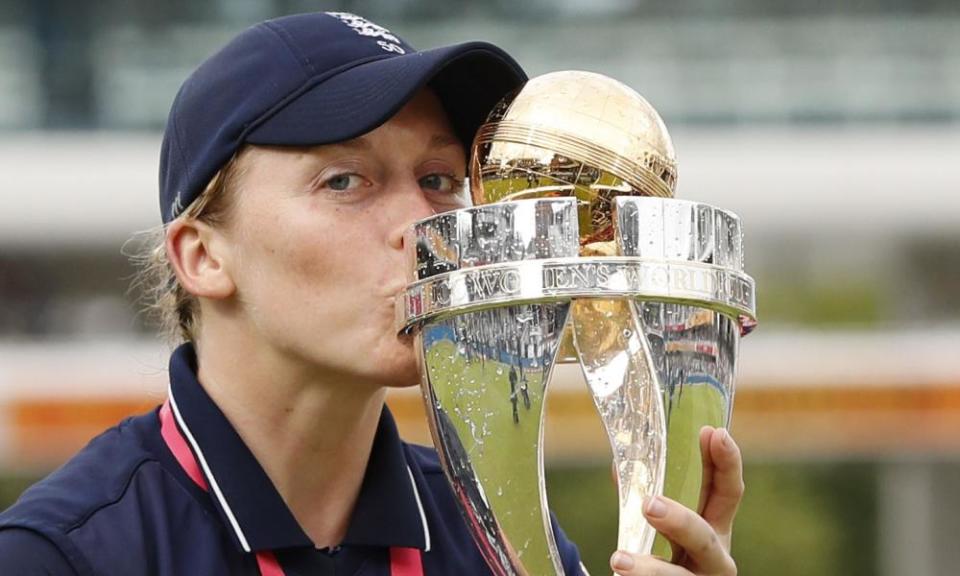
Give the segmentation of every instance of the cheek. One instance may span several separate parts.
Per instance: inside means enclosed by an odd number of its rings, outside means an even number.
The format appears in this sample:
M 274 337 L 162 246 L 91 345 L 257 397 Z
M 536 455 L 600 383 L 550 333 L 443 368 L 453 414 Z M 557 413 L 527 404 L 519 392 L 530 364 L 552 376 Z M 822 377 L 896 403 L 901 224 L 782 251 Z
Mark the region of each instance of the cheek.
M 305 213 L 285 215 L 281 218 L 260 218 L 261 226 L 249 228 L 239 264 L 242 274 L 238 289 L 243 311 L 252 328 L 270 345 L 289 351 L 316 364 L 376 379 L 380 378 L 393 385 L 417 383 L 417 371 L 410 343 L 399 340 L 395 334 L 392 292 L 403 283 L 402 254 L 388 245 L 382 211 L 376 214 L 343 213 L 331 210 L 321 215 Z
M 374 231 L 359 229 L 357 215 L 345 215 L 327 208 L 327 213 L 317 214 L 309 210 L 270 220 L 270 230 L 260 229 L 246 246 L 241 263 L 248 280 L 247 287 L 249 295 L 257 300 L 260 307 L 266 307 L 294 324 L 309 318 L 324 317 L 336 325 L 338 318 L 376 292 L 382 281 L 384 268 Z
M 271 314 L 284 314 L 286 308 L 299 308 L 305 294 L 304 289 L 311 284 L 319 284 L 317 276 L 326 266 L 324 260 L 331 251 L 324 249 L 329 240 L 321 227 L 312 229 L 300 223 L 263 210 L 255 222 L 244 222 L 239 238 L 236 263 L 238 282 L 238 296 L 250 313 L 255 314 L 261 310 Z

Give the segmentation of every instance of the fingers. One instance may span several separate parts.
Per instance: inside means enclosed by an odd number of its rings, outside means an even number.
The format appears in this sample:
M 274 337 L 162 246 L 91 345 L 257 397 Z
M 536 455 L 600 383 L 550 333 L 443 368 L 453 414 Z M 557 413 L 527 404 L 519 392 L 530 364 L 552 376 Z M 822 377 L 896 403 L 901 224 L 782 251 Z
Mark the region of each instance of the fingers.
M 611 559 L 611 566 L 620 576 L 686 576 L 701 575 L 732 576 L 737 574 L 737 568 L 729 553 L 730 539 L 734 517 L 744 492 L 741 451 L 727 431 L 721 428 L 703 427 L 699 436 L 703 468 L 703 476 L 700 505 L 703 511 L 702 516 L 674 501 L 663 497 L 650 498 L 645 506 L 644 514 L 651 525 L 670 541 L 675 551 L 675 561 L 681 561 L 682 567 L 652 556 L 631 554 L 619 550 Z
M 728 538 L 732 531 L 733 521 L 738 507 L 744 493 L 744 486 L 741 451 L 725 428 L 718 428 L 709 433 L 701 430 L 701 446 L 703 450 L 704 470 L 704 483 L 707 488 L 702 496 L 705 500 L 702 516 L 721 536 Z
M 728 552 L 726 543 L 709 523 L 695 512 L 672 500 L 661 496 L 649 499 L 644 509 L 645 516 L 651 525 L 666 538 L 683 549 L 686 560 L 684 564 L 697 567 L 697 573 L 724 575 L 736 574 L 736 567 Z
M 633 554 L 619 550 L 611 558 L 610 566 L 618 576 L 691 576 L 691 572 L 684 568 L 670 563 L 654 556 Z
M 716 429 L 709 426 L 705 426 L 700 429 L 699 437 L 700 451 L 702 463 L 702 473 L 701 490 L 697 510 L 700 511 L 704 510 L 712 487 L 714 465 L 710 451 L 710 444 L 712 436 Z

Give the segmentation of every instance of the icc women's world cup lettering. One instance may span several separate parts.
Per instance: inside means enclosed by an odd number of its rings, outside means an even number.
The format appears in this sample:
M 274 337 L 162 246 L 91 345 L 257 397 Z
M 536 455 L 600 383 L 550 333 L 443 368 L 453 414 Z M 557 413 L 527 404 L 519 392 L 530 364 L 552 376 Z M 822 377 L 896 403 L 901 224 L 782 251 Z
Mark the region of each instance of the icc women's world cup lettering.
M 411 246 L 409 286 L 397 301 L 398 330 L 413 333 L 421 362 L 422 388 L 434 440 L 469 527 L 495 575 L 549 576 L 563 574 L 548 511 L 543 470 L 544 403 L 554 365 L 565 360 L 578 362 L 610 442 L 618 484 L 620 515 L 618 549 L 669 556 L 669 544 L 658 538 L 641 513 L 644 499 L 661 493 L 697 510 L 702 470 L 698 434 L 702 425 L 729 426 L 739 341 L 755 324 L 755 283 L 743 270 L 742 231 L 736 215 L 710 205 L 672 198 L 678 174 L 671 140 L 659 116 L 641 96 L 613 79 L 585 72 L 560 72 L 536 78 L 499 104 L 479 131 L 472 150 L 471 187 L 475 206 L 418 221 L 410 230 L 405 245 Z

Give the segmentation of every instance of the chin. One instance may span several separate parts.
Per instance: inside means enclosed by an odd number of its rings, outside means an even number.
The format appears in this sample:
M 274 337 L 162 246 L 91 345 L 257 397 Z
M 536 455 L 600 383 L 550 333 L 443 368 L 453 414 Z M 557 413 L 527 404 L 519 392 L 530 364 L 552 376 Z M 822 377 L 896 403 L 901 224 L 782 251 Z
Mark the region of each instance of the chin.
M 409 362 L 405 362 L 397 367 L 386 380 L 385 387 L 398 388 L 409 387 L 419 385 L 420 381 L 420 374 L 415 360 L 412 357 Z
M 384 388 L 407 388 L 420 385 L 420 375 L 415 367 L 411 370 L 398 370 L 380 371 L 375 374 L 366 376 L 362 379 L 377 387 Z
M 344 374 L 344 378 L 363 388 L 404 388 L 420 385 L 420 376 L 416 364 L 398 363 L 372 357 L 367 364 Z
M 377 371 L 376 379 L 385 387 L 398 388 L 420 385 L 420 374 L 412 340 L 408 341 L 399 341 L 397 345 L 391 346 L 391 352 L 388 358 L 382 358 L 378 361 L 371 362 L 371 367 Z

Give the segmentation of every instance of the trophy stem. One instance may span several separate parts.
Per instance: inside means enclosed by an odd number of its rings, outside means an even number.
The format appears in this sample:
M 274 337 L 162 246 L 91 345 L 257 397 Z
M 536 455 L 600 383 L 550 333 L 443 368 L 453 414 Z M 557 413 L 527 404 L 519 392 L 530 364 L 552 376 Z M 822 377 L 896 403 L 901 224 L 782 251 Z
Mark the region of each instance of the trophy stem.
M 618 543 L 620 549 L 645 554 L 651 552 L 656 532 L 646 521 L 642 513 L 643 504 L 648 497 L 663 494 L 667 447 L 667 428 L 660 383 L 634 302 L 629 300 L 578 299 L 572 302 L 574 344 L 578 353 L 581 367 L 610 440 L 619 489 L 620 521 Z
M 427 412 L 436 446 L 467 523 L 485 559 L 496 576 L 550 576 L 564 573 L 549 515 L 543 474 L 543 432 L 546 392 L 568 312 L 568 303 L 503 307 L 455 316 L 425 324 L 416 340 L 423 369 L 423 390 Z

